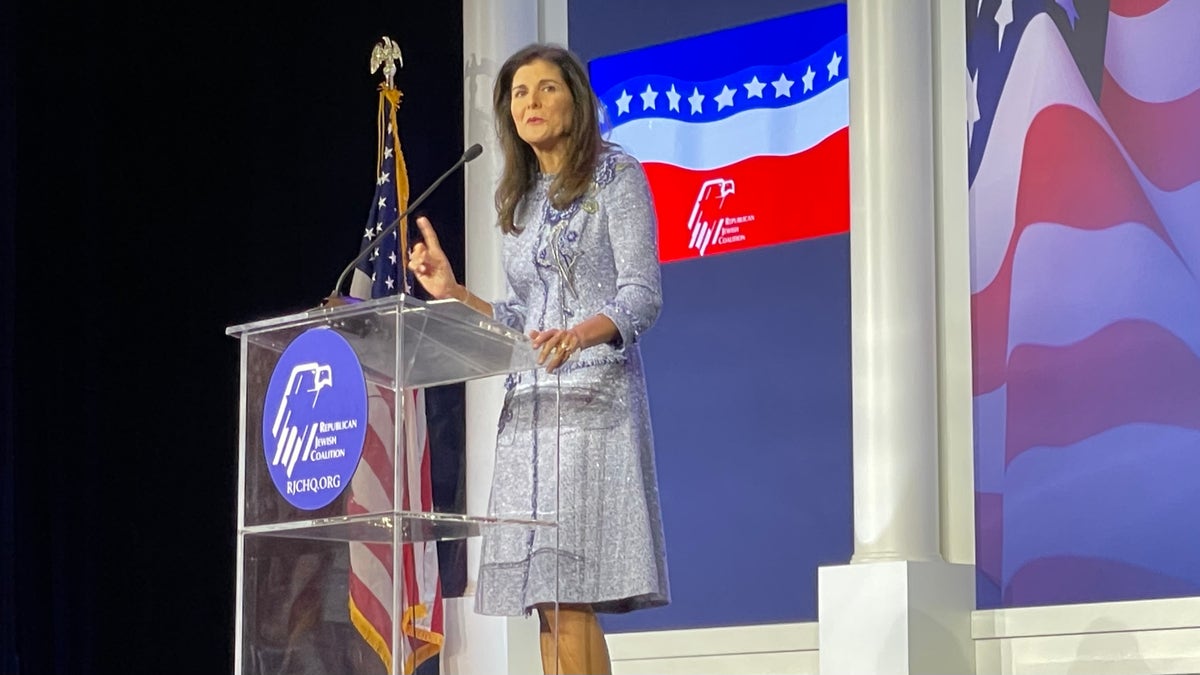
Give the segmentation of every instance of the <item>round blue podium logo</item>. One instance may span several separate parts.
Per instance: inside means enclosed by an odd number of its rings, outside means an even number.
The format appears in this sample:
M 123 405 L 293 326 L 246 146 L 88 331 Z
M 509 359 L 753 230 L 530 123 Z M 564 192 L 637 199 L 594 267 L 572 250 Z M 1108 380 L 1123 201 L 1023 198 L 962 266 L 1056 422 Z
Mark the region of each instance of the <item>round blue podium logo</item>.
M 358 358 L 347 341 L 334 330 L 316 327 L 305 332 L 292 341 L 283 353 L 272 374 L 265 399 L 262 429 L 265 457 L 274 484 L 285 500 L 299 509 L 312 510 L 326 506 L 339 496 L 348 484 L 360 460 L 367 428 L 367 400 L 365 380 Z

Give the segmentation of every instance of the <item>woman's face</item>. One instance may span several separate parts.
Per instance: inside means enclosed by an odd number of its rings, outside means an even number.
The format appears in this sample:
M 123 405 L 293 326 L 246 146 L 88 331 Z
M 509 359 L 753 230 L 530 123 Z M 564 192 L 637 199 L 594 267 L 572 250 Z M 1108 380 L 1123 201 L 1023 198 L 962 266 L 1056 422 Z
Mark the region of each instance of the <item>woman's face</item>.
M 573 113 L 573 97 L 558 66 L 545 60 L 536 59 L 516 70 L 512 80 L 510 107 L 512 116 L 518 135 L 540 155 L 565 149 L 565 140 L 571 129 Z

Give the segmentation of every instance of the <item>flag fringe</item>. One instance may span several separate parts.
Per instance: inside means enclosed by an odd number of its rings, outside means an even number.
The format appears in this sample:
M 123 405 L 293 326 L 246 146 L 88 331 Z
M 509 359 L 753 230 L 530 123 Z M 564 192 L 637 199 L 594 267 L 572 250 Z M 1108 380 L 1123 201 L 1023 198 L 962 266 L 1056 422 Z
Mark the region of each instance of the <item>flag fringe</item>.
M 364 640 L 381 659 L 386 668 L 390 668 L 392 657 L 391 651 L 387 643 L 387 639 L 378 632 L 375 627 L 357 606 L 354 600 L 350 597 L 349 604 L 349 611 L 352 624 L 357 628 Z
M 420 627 L 415 624 L 415 620 L 426 616 L 428 612 L 426 605 L 422 603 L 414 606 L 405 611 L 402 618 L 401 629 L 405 635 L 416 638 L 439 647 L 443 644 L 444 636 Z
M 440 645 L 426 644 L 420 647 L 410 654 L 406 660 L 404 666 L 406 675 L 414 672 L 416 668 L 440 651 Z

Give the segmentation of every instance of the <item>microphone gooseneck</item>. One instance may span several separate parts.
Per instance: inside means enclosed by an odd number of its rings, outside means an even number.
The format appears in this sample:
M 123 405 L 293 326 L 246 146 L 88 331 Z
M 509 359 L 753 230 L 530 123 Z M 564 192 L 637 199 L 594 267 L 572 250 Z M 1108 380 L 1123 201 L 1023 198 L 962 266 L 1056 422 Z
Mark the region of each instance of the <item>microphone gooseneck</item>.
M 481 144 L 477 143 L 469 147 L 457 161 L 437 179 L 384 229 L 365 247 L 353 258 L 339 276 L 331 293 L 322 304 L 327 305 L 333 305 L 344 304 L 340 291 L 347 278 L 359 263 L 399 226 L 402 221 L 415 209 L 447 178 L 462 166 L 480 156 L 483 150 Z M 402 274 L 408 271 L 402 270 Z

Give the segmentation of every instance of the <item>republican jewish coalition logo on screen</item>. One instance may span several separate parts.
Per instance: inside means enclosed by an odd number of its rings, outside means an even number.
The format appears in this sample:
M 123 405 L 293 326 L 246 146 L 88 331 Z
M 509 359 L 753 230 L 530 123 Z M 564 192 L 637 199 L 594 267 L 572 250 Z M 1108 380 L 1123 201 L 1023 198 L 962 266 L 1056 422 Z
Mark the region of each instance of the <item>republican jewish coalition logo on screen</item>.
M 735 215 L 725 212 L 726 199 L 737 192 L 735 181 L 721 178 L 715 178 L 704 182 L 701 186 L 687 224 L 690 235 L 688 248 L 701 256 L 705 255 L 710 245 L 715 243 L 719 246 L 746 241 L 747 236 L 742 230 L 743 224 L 755 221 L 754 214 Z
M 367 401 L 365 380 L 358 358 L 347 341 L 331 329 L 317 328 L 302 333 L 287 347 L 273 371 L 264 403 L 263 428 L 264 455 L 274 484 L 283 498 L 298 509 L 312 510 L 326 506 L 339 496 L 347 485 L 360 460 L 367 428 Z
M 849 227 L 849 84 L 844 6 L 833 6 L 594 59 L 589 63 L 591 81 L 612 122 L 611 139 L 643 164 L 653 195 L 658 223 L 659 257 L 663 263 L 736 252 L 846 232 Z

